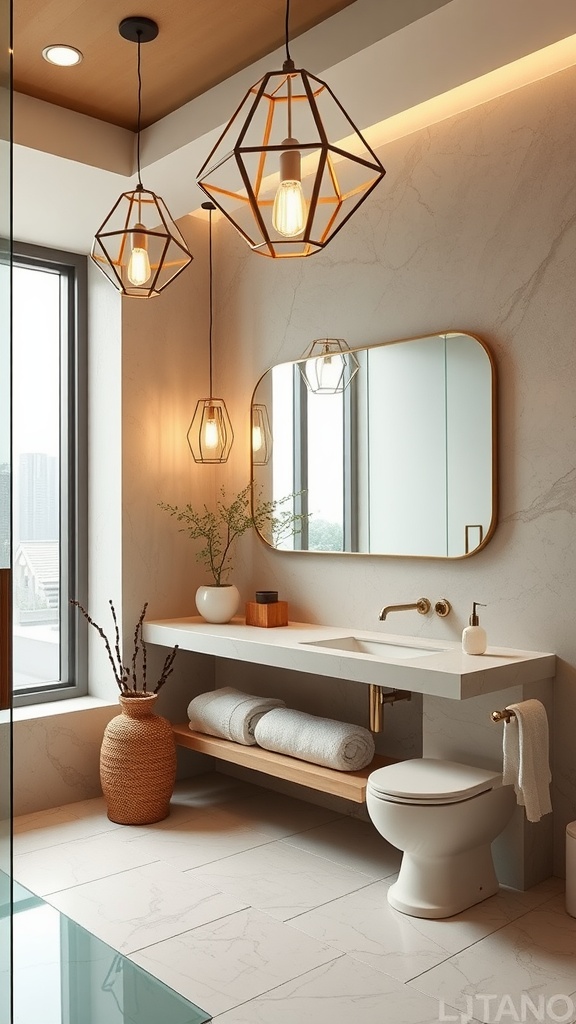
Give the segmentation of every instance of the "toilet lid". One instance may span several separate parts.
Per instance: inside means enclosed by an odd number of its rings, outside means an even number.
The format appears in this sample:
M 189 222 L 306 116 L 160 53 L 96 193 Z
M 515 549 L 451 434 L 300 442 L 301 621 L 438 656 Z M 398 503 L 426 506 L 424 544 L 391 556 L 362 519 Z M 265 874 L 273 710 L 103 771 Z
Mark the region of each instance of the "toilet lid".
M 367 786 L 374 795 L 403 802 L 432 803 L 447 803 L 461 801 L 501 785 L 501 774 L 450 761 L 426 758 L 403 761 L 378 769 L 369 776 Z

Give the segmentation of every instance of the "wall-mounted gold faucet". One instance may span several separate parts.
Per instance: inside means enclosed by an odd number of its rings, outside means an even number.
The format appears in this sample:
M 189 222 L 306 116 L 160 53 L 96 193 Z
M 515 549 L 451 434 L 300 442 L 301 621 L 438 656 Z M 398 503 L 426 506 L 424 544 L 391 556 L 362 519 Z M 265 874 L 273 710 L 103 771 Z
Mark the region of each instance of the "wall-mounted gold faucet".
M 431 602 L 426 598 L 420 598 L 416 603 L 392 605 L 383 607 L 379 615 L 379 619 L 384 621 L 389 613 L 393 611 L 413 610 L 417 610 L 421 615 L 425 615 L 429 613 L 431 609 Z

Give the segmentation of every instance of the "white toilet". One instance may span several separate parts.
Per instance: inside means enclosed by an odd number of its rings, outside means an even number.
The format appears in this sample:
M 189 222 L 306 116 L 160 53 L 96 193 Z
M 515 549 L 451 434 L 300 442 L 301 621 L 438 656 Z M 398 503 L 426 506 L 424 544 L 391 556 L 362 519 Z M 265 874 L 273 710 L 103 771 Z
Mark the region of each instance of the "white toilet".
M 424 758 L 400 762 L 377 770 L 368 777 L 366 797 L 368 813 L 375 827 L 386 840 L 404 852 L 398 880 L 388 889 L 388 901 L 396 909 L 413 917 L 440 918 L 452 916 L 496 893 L 499 887 L 494 868 L 490 844 L 508 823 L 516 804 L 513 787 L 502 785 L 502 774 L 449 761 Z

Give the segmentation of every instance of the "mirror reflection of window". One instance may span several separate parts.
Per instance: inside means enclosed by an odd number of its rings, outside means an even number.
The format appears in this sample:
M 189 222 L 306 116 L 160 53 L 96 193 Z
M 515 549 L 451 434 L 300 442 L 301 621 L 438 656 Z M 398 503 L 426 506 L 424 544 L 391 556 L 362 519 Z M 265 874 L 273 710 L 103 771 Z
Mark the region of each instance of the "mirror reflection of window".
M 306 390 L 306 406 L 308 427 L 307 446 L 308 476 L 307 482 L 309 522 L 308 527 L 308 549 L 315 551 L 344 551 L 344 402 L 348 391 L 331 394 L 317 394 Z
M 294 486 L 295 445 L 293 424 L 294 420 L 294 377 L 292 364 L 287 363 L 274 367 L 271 376 L 271 385 L 272 436 L 273 440 L 272 457 L 266 467 L 261 467 L 257 481 L 262 484 L 266 498 L 271 495 L 273 501 L 279 501 L 299 489 Z M 300 542 L 300 536 L 287 536 L 282 538 L 276 546 L 281 550 L 294 550 Z

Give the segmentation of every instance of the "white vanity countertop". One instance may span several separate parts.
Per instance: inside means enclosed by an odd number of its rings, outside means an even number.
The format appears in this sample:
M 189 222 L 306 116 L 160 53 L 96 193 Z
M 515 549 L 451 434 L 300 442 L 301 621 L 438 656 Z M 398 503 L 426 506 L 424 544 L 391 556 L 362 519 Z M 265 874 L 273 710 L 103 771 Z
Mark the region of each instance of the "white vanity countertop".
M 197 616 L 170 620 L 145 621 L 143 633 L 145 642 L 170 647 L 177 645 L 183 650 L 367 684 L 373 684 L 455 699 L 462 699 L 551 678 L 555 676 L 555 654 L 489 647 L 484 655 L 464 655 L 459 642 L 433 640 L 348 628 L 293 622 L 287 626 L 268 629 L 246 625 L 241 618 L 222 625 L 210 624 Z M 350 651 L 308 646 L 325 640 L 337 640 L 348 636 L 381 643 L 382 654 L 378 656 Z M 403 656 L 401 660 L 393 660 L 394 645 L 405 645 L 416 649 L 414 657 Z M 386 660 L 388 643 L 391 660 Z M 420 649 L 426 649 L 430 652 L 422 656 Z

